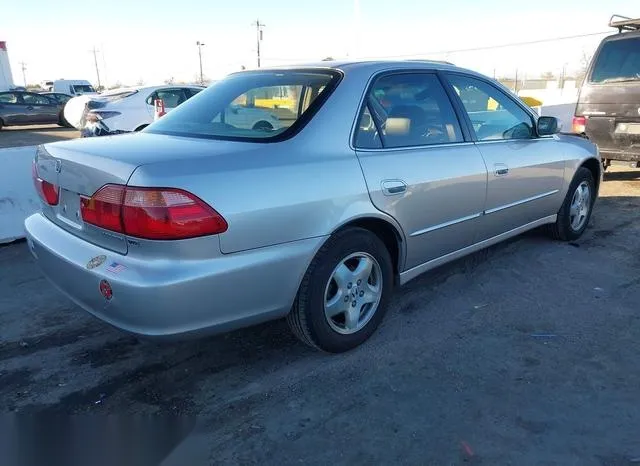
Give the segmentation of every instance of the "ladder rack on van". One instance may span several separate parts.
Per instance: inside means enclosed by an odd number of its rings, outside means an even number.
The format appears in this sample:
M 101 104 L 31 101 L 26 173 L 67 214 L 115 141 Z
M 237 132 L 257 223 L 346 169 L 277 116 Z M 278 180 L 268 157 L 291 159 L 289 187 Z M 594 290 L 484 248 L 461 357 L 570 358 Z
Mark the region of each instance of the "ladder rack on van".
M 640 30 L 640 18 L 633 19 L 631 18 L 619 15 L 613 15 L 609 22 L 609 27 L 617 28 L 619 33 L 621 33 L 624 31 L 635 31 Z

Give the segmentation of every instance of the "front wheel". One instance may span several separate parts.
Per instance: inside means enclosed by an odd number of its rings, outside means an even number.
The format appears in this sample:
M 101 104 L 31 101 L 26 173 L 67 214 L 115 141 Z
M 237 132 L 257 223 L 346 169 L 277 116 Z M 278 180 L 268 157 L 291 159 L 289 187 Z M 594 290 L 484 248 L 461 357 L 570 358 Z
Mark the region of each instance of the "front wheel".
M 582 167 L 577 170 L 566 196 L 562 206 L 559 210 L 556 223 L 550 226 L 552 236 L 559 240 L 569 241 L 577 239 L 583 234 L 588 225 L 596 198 L 596 188 L 594 179 L 591 171 L 586 168 Z
M 349 350 L 363 343 L 373 334 L 384 316 L 393 287 L 393 269 L 391 257 L 385 245 L 375 234 L 360 228 L 350 228 L 335 234 L 320 250 L 310 265 L 304 277 L 293 307 L 287 319 L 291 328 L 298 338 L 307 344 L 325 351 L 337 353 Z

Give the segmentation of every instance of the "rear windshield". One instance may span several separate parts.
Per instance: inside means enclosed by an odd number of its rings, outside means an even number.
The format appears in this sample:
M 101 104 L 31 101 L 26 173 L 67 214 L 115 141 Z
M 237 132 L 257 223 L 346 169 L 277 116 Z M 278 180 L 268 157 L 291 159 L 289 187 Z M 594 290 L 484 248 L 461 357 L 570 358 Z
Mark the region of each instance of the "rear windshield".
M 258 141 L 274 140 L 287 137 L 303 126 L 322 104 L 337 83 L 340 75 L 333 71 L 300 71 L 259 71 L 234 74 L 202 91 L 146 128 L 146 132 L 217 139 Z
M 596 60 L 591 76 L 591 82 L 598 83 L 619 82 L 640 80 L 640 37 L 609 41 L 604 43 Z

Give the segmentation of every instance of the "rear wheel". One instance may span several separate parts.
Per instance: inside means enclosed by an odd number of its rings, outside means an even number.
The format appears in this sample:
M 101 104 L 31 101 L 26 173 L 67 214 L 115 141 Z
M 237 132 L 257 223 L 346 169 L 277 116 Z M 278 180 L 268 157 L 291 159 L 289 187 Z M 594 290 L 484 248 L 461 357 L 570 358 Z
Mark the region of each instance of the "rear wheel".
M 591 171 L 584 167 L 580 167 L 577 171 L 570 186 L 562 206 L 559 210 L 556 223 L 550 226 L 551 233 L 554 238 L 566 241 L 574 240 L 580 237 L 587 228 L 592 212 L 596 194 L 595 182 Z
M 393 273 L 392 262 L 389 252 L 382 241 L 375 234 L 360 228 L 350 228 L 334 235 L 320 250 L 310 265 L 304 277 L 293 307 L 287 319 L 295 335 L 308 345 L 330 352 L 343 352 L 358 346 L 370 337 L 383 319 L 393 287 Z
M 59 115 L 58 124 L 59 126 L 69 128 L 73 128 L 73 126 L 65 119 L 63 111 L 61 111 Z

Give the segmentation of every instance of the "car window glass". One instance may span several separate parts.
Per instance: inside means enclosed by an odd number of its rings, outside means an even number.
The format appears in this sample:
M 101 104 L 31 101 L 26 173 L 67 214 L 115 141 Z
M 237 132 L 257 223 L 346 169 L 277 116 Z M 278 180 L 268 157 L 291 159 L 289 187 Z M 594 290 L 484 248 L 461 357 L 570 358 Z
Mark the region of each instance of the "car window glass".
M 72 91 L 75 91 L 75 93 L 91 93 L 95 92 L 94 88 L 92 86 L 88 85 L 72 85 L 71 88 Z
M 61 103 L 66 103 L 69 99 L 70 101 L 71 96 L 66 95 L 62 94 L 58 94 L 54 97 Z
M 640 80 L 640 38 L 628 38 L 624 39 L 606 42 L 602 47 L 595 62 L 591 76 L 591 82 L 598 83 L 602 83 L 619 81 Z
M 288 70 L 286 71 L 263 71 L 238 73 L 229 77 L 202 91 L 197 99 L 190 100 L 152 125 L 148 131 L 164 133 L 216 138 L 247 140 L 262 140 L 276 137 L 298 123 L 305 124 L 307 120 L 302 117 L 311 111 L 311 107 L 316 108 L 320 96 L 326 94 L 329 88 L 328 84 L 337 82 L 339 75 L 333 72 L 323 71 Z
M 4 103 L 15 104 L 18 102 L 18 98 L 16 94 L 12 93 L 1 93 L 0 96 L 0 103 Z
M 194 88 L 190 88 L 186 90 L 192 95 L 190 96 L 194 96 L 203 90 L 204 89 Z
M 371 149 L 382 148 L 382 142 L 373 119 L 368 104 L 365 108 L 359 121 L 358 130 L 356 136 L 356 140 L 355 144 L 357 148 L 366 149 Z
M 484 81 L 467 76 L 457 75 L 450 75 L 449 78 L 465 109 L 470 119 L 477 138 L 481 141 L 492 140 L 519 139 L 528 139 L 534 136 L 532 117 L 512 99 L 495 87 Z
M 23 94 L 23 100 L 24 104 L 29 105 L 49 105 L 54 103 L 45 96 L 34 94 Z
M 382 142 L 385 147 L 399 147 L 418 146 L 462 142 L 463 138 L 460 126 L 450 101 L 436 74 L 420 73 L 401 73 L 381 77 L 375 82 L 368 96 L 368 102 L 382 132 Z
M 165 108 L 175 108 L 186 100 L 186 96 L 183 89 L 164 89 L 156 91 L 157 98 L 162 99 L 164 103 Z

